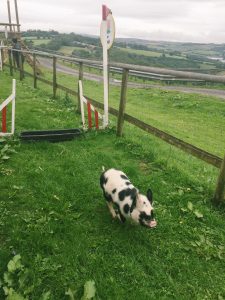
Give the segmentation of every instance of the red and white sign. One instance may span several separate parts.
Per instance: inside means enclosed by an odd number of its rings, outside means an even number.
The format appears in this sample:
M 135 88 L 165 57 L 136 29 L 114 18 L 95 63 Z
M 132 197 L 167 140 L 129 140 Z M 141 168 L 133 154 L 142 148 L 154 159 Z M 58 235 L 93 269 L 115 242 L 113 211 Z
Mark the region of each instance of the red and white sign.
M 103 48 L 106 44 L 108 50 L 109 49 L 110 49 L 113 44 L 115 37 L 115 25 L 114 18 L 113 18 L 111 10 L 105 5 L 103 5 L 102 8 L 102 20 L 100 30 L 100 37 Z

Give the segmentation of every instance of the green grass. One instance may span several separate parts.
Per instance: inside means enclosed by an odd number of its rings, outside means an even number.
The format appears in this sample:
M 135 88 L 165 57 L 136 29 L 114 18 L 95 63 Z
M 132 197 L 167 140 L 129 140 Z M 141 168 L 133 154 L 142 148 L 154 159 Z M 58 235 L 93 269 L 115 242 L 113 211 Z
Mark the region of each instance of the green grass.
M 118 48 L 122 51 L 124 51 L 128 53 L 133 53 L 138 55 L 142 55 L 152 57 L 161 57 L 163 54 L 163 52 L 159 52 L 148 50 L 142 50 L 127 48 Z M 172 55 L 166 54 L 166 57 L 174 58 L 178 59 L 182 59 L 186 60 L 187 59 L 183 56 Z
M 122 51 L 129 53 L 133 53 L 135 54 L 148 56 L 153 57 L 158 57 L 162 56 L 162 53 L 153 51 L 141 50 L 136 49 L 124 48 L 118 48 Z
M 173 91 L 165 91 L 154 88 L 144 89 L 128 89 L 127 98 L 126 112 L 131 115 L 143 121 L 179 138 L 200 148 L 222 158 L 224 156 L 225 142 L 225 103 L 218 98 L 197 94 L 190 94 Z M 84 80 L 84 94 L 103 103 L 103 84 L 101 83 Z M 59 83 L 77 91 L 77 79 L 72 76 L 64 74 L 59 74 L 58 79 Z M 120 87 L 110 86 L 109 105 L 117 109 L 119 108 L 120 91 Z M 46 78 L 51 79 L 52 75 L 50 71 L 45 70 L 44 74 Z
M 52 39 L 39 39 L 35 38 L 37 39 L 30 38 L 29 40 L 32 40 L 34 46 L 41 46 L 39 45 L 43 44 L 47 45 L 51 40 Z M 27 37 L 26 39 L 28 39 Z
M 219 55 L 217 51 L 209 50 L 211 49 L 207 50 L 201 49 L 202 50 L 198 49 L 200 50 L 196 50 L 195 49 L 194 54 L 197 54 L 202 55 L 208 57 L 206 56 L 211 56 L 218 57 Z M 191 52 L 190 50 L 189 54 Z
M 210 203 L 214 188 L 218 170 L 198 160 L 131 126 L 125 125 L 125 137 L 117 139 L 113 127 L 117 121 L 110 117 L 112 129 L 104 132 L 90 132 L 80 139 L 63 143 L 21 143 L 16 139 L 6 143 L 10 146 L 5 152 L 9 157 L 8 161 L 0 159 L 0 243 L 0 276 L 4 287 L 11 287 L 18 293 L 31 300 L 48 299 L 56 300 L 73 299 L 64 293 L 71 288 L 75 299 L 81 299 L 85 282 L 94 280 L 96 287 L 96 299 L 225 299 L 224 275 L 225 261 L 225 222 L 223 209 L 215 209 Z M 99 187 L 99 177 L 102 165 L 121 169 L 126 172 L 140 191 L 145 192 L 150 185 L 153 190 L 158 227 L 153 230 L 127 224 L 123 225 L 111 219 Z M 17 82 L 16 129 L 17 135 L 22 130 L 52 128 L 67 128 L 80 126 L 80 116 L 75 113 L 72 101 L 61 92 L 60 98 L 53 100 L 50 96 L 50 90 L 32 90 L 28 77 L 23 83 Z M 198 102 L 204 108 L 192 109 L 201 119 L 217 106 L 221 111 L 220 103 L 212 99 L 213 103 Z M 11 78 L 0 73 L 1 98 L 5 98 L 10 92 Z M 93 98 L 100 98 L 101 87 L 85 81 L 85 90 Z M 17 270 L 13 272 L 12 261 L 7 274 L 7 264 L 15 254 L 20 254 L 23 267 L 17 262 Z M 175 113 L 171 107 L 174 102 L 171 97 L 159 99 L 160 91 L 155 97 L 158 105 L 165 100 L 171 114 Z M 115 97 L 113 105 L 117 106 L 119 90 L 112 90 L 111 100 Z M 179 110 L 180 114 L 185 116 L 189 108 L 183 105 Z M 196 103 L 192 96 L 188 100 L 189 105 Z M 203 119 L 211 126 L 210 117 Z M 4 294 L 1 288 L 0 299 L 4 299 Z M 137 90 L 129 91 L 134 97 Z M 0 142 L 1 149 L 6 145 Z M 150 104 L 156 110 L 156 105 Z M 208 138 L 205 142 L 207 148 Z
M 225 104 L 216 98 L 201 95 L 180 93 L 175 91 L 168 92 L 151 88 L 151 89 L 128 89 L 126 112 L 131 115 L 145 122 L 199 147 L 207 151 L 217 155 L 223 157 L 225 146 L 225 134 L 224 130 L 225 126 Z M 84 82 L 84 93 L 94 99 L 102 100 L 102 94 L 99 98 L 99 89 L 102 91 L 103 87 L 96 83 L 90 82 Z M 110 87 L 110 98 L 109 102 L 111 106 L 118 109 L 120 96 L 120 88 L 114 87 Z
M 37 38 L 37 36 L 29 36 L 27 37 L 23 37 L 23 39 L 32 40 L 36 40 Z
M 200 64 L 201 71 L 202 70 L 211 70 L 215 69 L 216 71 L 216 66 L 213 64 L 207 63 L 204 63 Z
M 72 53 L 74 50 L 78 50 L 78 51 L 80 50 L 89 51 L 85 49 L 80 47 L 64 46 L 60 48 L 59 51 L 66 55 L 72 55 Z
M 33 40 L 34 46 L 38 46 L 42 44 L 48 45 L 47 44 L 52 40 L 48 39 L 36 39 L 38 40 Z

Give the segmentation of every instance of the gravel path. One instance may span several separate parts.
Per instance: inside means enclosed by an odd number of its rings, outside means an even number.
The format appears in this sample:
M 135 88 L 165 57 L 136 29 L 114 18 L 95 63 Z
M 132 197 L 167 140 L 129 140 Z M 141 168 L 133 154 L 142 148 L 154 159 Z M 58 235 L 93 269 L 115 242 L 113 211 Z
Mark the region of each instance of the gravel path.
M 178 91 L 186 93 L 193 93 L 217 97 L 221 99 L 223 101 L 225 101 L 225 90 L 214 89 L 200 88 L 187 87 L 179 86 L 167 86 L 148 84 L 137 83 L 133 82 L 128 82 L 128 86 L 136 88 L 158 88 L 162 90 L 169 91 Z M 59 64 L 57 64 L 57 71 L 63 73 L 78 76 L 78 71 L 72 68 Z M 84 78 L 95 81 L 100 82 L 104 81 L 103 80 L 102 76 L 95 74 L 88 73 L 84 72 Z M 52 68 L 52 61 L 47 58 L 40 58 L 38 59 L 41 64 L 42 65 L 47 68 Z M 121 86 L 121 81 L 119 80 L 114 79 L 110 78 L 110 84 L 117 86 Z

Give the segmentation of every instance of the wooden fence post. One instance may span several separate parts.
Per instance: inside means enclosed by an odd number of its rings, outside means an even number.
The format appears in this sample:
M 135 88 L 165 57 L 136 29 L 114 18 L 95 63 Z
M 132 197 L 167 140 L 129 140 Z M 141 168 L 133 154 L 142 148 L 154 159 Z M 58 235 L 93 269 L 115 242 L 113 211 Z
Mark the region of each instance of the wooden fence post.
M 13 76 L 13 71 L 12 56 L 12 52 L 9 48 L 8 52 L 9 64 L 10 72 L 10 76 Z
M 121 88 L 121 92 L 120 103 L 118 119 L 117 126 L 117 136 L 122 136 L 124 120 L 124 116 L 126 104 L 127 85 L 128 81 L 129 69 L 123 69 L 122 83 Z
M 56 66 L 57 59 L 54 55 L 53 57 L 53 98 L 56 98 L 57 85 L 57 81 Z
M 83 63 L 81 62 L 79 62 L 79 76 L 78 80 L 80 80 L 83 81 Z M 77 112 L 80 113 L 81 113 L 80 100 L 80 94 L 79 85 L 79 81 L 78 82 L 78 99 Z
M 22 52 L 23 51 L 19 52 L 19 65 L 20 77 L 20 81 L 22 81 L 24 77 L 23 63 Z
M 4 52 L 2 47 L 0 51 L 1 51 L 1 63 L 2 69 L 3 71 L 4 63 Z
M 33 85 L 36 90 L 37 87 L 37 77 L 36 62 L 36 55 L 34 52 L 33 57 L 33 74 L 34 80 Z
M 214 204 L 218 205 L 223 203 L 225 200 L 225 155 L 223 161 L 223 163 L 222 161 L 220 172 L 217 180 L 217 184 L 216 189 L 215 191 L 213 200 Z

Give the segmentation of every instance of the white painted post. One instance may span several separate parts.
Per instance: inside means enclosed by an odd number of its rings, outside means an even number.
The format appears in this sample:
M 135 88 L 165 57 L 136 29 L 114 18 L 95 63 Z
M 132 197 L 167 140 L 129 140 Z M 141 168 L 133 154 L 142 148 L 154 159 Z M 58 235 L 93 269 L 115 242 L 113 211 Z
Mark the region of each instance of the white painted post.
M 3 69 L 2 60 L 2 51 L 1 50 L 2 48 L 0 46 L 0 71 L 4 70 Z
M 110 49 L 112 45 L 115 38 L 115 25 L 114 20 L 112 16 L 111 10 L 105 5 L 102 5 L 102 20 L 100 34 L 101 41 L 103 49 L 103 72 L 104 92 L 104 109 L 103 128 L 104 128 L 108 126 L 108 95 L 109 93 L 108 88 L 109 84 L 108 79 L 108 49 Z
M 8 39 L 8 29 L 6 25 L 5 27 L 5 37 L 7 41 Z
M 79 94 L 80 98 L 80 107 L 81 111 L 82 123 L 84 129 L 85 127 L 85 121 L 84 110 L 83 95 L 83 91 L 82 82 L 83 81 L 79 80 L 79 90 L 80 96 Z
M 104 128 L 108 126 L 108 52 L 107 45 L 107 41 L 105 38 L 103 46 L 103 74 L 104 92 L 104 125 L 103 123 Z M 104 28 L 105 32 L 104 34 L 106 35 L 107 33 L 107 24 L 105 24 Z M 107 23 L 107 21 L 102 21 L 106 23 Z
M 0 69 L 2 72 L 3 68 L 3 62 L 2 51 L 3 47 L 2 49 L 3 45 L 3 43 L 1 40 L 0 49 Z
M 0 132 L 0 136 L 9 136 L 14 134 L 15 128 L 15 108 L 16 90 L 16 81 L 17 80 L 13 79 L 12 84 L 12 92 L 10 96 L 2 103 L 0 105 L 0 112 L 11 102 L 12 102 L 11 121 L 12 119 L 11 126 L 11 132 L 4 132 L 6 131 Z M 6 126 L 6 120 L 3 121 L 5 128 Z
M 13 99 L 12 100 L 12 121 L 11 130 L 11 134 L 14 134 L 15 130 L 15 106 L 16 90 L 16 81 L 17 80 L 13 79 L 12 88 Z

